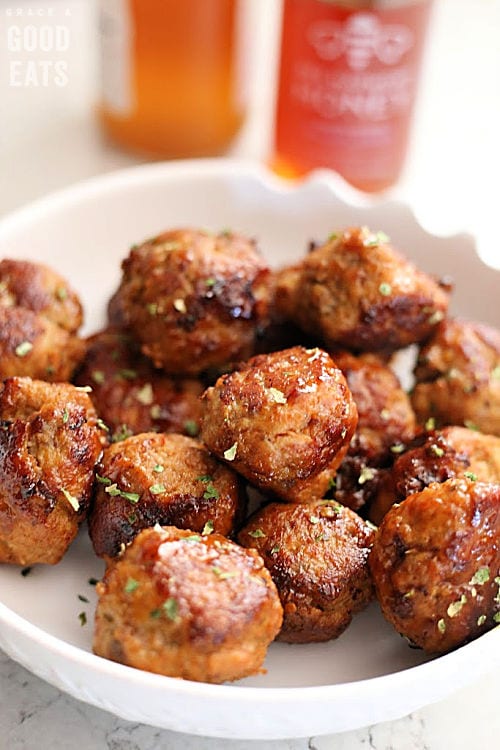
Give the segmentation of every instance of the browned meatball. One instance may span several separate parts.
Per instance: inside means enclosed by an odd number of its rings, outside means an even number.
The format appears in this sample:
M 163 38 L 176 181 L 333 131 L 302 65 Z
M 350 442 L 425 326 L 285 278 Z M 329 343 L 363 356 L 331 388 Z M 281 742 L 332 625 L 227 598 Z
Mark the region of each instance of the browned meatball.
M 277 283 L 276 302 L 282 312 L 307 332 L 321 336 L 328 347 L 338 345 L 357 350 L 394 350 L 424 339 L 430 335 L 447 310 L 448 294 L 431 278 L 417 269 L 394 250 L 384 233 L 374 233 L 365 227 L 348 229 L 329 238 L 325 244 L 312 250 L 297 266 L 284 270 Z
M 216 534 L 205 537 L 171 527 L 157 527 L 142 532 L 118 560 L 109 567 L 103 580 L 97 587 L 99 598 L 97 607 L 93 648 L 96 654 L 140 669 L 185 679 L 215 683 L 242 678 L 260 671 L 268 646 L 278 632 L 282 622 L 282 610 L 275 586 L 260 557 L 252 550 L 246 550 Z
M 5 380 L 0 392 L 0 561 L 25 565 L 36 563 L 58 563 L 75 536 L 88 507 L 94 476 L 93 471 L 102 449 L 103 433 L 97 426 L 97 415 L 87 394 L 68 384 L 52 384 L 18 377 Z
M 204 446 L 195 440 L 181 435 L 148 433 L 131 437 L 106 449 L 97 470 L 97 489 L 89 520 L 89 530 L 96 555 L 112 558 L 145 527 L 151 527 L 158 523 L 205 533 L 216 532 L 226 536 L 232 534 L 244 514 L 245 504 L 241 485 L 237 475 L 210 455 Z
M 325 351 L 295 347 L 284 351 L 253 357 L 238 370 L 223 376 L 203 395 L 202 439 L 210 450 L 261 489 L 272 492 L 290 502 L 321 498 L 346 452 L 357 422 L 357 411 L 344 377 Z
M 414 644 L 431 653 L 445 652 L 476 637 L 500 621 L 500 545 L 500 484 L 476 482 L 466 479 L 451 479 L 442 484 L 433 484 L 391 509 L 385 517 L 375 539 L 369 562 L 379 601 L 384 614 L 397 630 Z
M 438 424 L 463 424 L 474 427 L 486 433 L 500 435 L 500 332 L 483 324 L 458 320 L 446 320 L 441 323 L 430 342 L 421 350 L 415 374 L 417 381 L 412 397 L 412 403 L 418 418 L 423 422 L 429 417 L 434 417 Z
M 408 443 L 415 435 L 415 417 L 408 397 L 401 387 L 398 379 L 391 369 L 376 355 L 372 354 L 353 355 L 346 352 L 337 352 L 332 355 L 337 365 L 344 374 L 358 410 L 358 426 L 349 446 L 349 450 L 336 475 L 335 498 L 343 504 L 357 510 L 370 502 L 377 488 L 379 473 L 378 468 L 392 464 L 393 455 L 391 447 Z
M 338 637 L 350 623 L 353 615 L 364 608 L 374 596 L 367 561 L 374 534 L 373 529 L 351 510 L 333 501 L 318 501 L 313 503 L 292 505 L 273 503 L 254 514 L 239 535 L 239 541 L 246 547 L 253 547 L 259 552 L 277 587 L 284 610 L 284 618 L 279 640 L 295 643 L 323 641 Z
M 88 339 L 86 356 L 75 378 L 75 382 L 82 385 L 89 384 L 92 388 L 91 398 L 99 414 L 109 428 L 114 439 L 144 432 L 155 431 L 184 433 L 193 436 L 198 434 L 201 415 L 201 405 L 200 396 L 204 389 L 201 382 L 192 378 L 176 379 L 153 367 L 148 359 L 142 355 L 130 334 L 117 329 L 107 329 L 96 334 Z
M 114 308 L 122 313 L 127 324 L 142 344 L 142 350 L 156 365 L 173 374 L 196 374 L 212 367 L 216 368 L 241 357 L 249 356 L 253 350 L 256 332 L 267 317 L 269 290 L 267 281 L 269 270 L 252 241 L 227 231 L 218 235 L 187 229 L 166 232 L 133 249 L 123 264 L 123 277 Z
M 500 438 L 476 432 L 466 428 L 451 426 L 441 430 L 431 431 L 416 439 L 417 445 L 398 456 L 391 470 L 387 472 L 379 482 L 375 498 L 370 508 L 370 517 L 373 522 L 378 524 L 386 513 L 394 503 L 401 502 L 410 495 L 422 490 L 431 483 L 443 482 L 453 477 L 467 477 L 486 482 L 500 482 Z
M 50 381 L 69 380 L 74 369 L 84 354 L 84 344 L 75 335 L 82 321 L 82 312 L 79 300 L 63 278 L 45 266 L 35 263 L 5 259 L 0 262 L 0 379 L 15 376 L 28 376 Z

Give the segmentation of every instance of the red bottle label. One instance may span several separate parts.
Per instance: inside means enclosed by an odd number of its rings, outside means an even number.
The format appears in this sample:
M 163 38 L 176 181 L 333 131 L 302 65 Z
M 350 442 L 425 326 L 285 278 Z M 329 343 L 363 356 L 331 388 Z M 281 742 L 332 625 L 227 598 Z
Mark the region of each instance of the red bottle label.
M 415 98 L 424 36 L 431 2 L 427 1 L 384 10 L 353 10 L 320 0 L 285 0 L 283 23 L 280 76 L 276 122 L 276 149 L 279 157 L 295 164 L 300 173 L 316 166 L 327 166 L 337 170 L 347 179 L 360 186 L 392 182 L 397 176 L 403 160 L 411 114 Z

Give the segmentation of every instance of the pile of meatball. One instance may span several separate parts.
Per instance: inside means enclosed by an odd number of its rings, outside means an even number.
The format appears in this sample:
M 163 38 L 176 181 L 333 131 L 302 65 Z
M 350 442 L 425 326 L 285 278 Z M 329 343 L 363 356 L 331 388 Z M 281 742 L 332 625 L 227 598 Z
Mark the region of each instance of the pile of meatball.
M 83 310 L 76 294 L 57 273 L 39 264 L 10 260 L 0 262 L 0 562 L 22 565 L 59 562 L 86 518 L 94 552 L 106 562 L 104 578 L 98 583 L 93 648 L 96 654 L 133 667 L 184 679 L 211 682 L 236 680 L 261 671 L 268 645 L 275 639 L 295 644 L 339 638 L 355 616 L 376 597 L 385 617 L 410 644 L 433 654 L 448 652 L 500 623 L 500 333 L 486 325 L 447 316 L 451 286 L 422 272 L 395 249 L 385 234 L 362 227 L 346 229 L 310 246 L 300 263 L 271 271 L 255 241 L 229 231 L 172 230 L 132 247 L 122 266 L 122 279 L 108 306 L 108 327 L 84 340 L 78 336 Z M 418 349 L 411 394 L 404 391 L 391 365 L 396 352 L 411 345 Z

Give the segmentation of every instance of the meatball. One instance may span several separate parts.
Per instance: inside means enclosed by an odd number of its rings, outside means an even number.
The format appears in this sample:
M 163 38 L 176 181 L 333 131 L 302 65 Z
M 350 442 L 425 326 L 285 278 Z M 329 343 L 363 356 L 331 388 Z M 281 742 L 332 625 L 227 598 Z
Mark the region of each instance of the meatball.
M 374 233 L 364 227 L 349 229 L 331 236 L 324 245 L 315 248 L 295 267 L 284 269 L 277 283 L 276 303 L 283 314 L 307 332 L 321 336 L 327 346 L 340 346 L 363 351 L 394 350 L 427 338 L 444 315 L 448 306 L 448 294 L 431 278 L 417 269 L 394 250 L 384 233 Z
M 446 652 L 476 637 L 500 621 L 500 545 L 500 485 L 455 478 L 440 484 L 432 484 L 391 509 L 384 518 L 374 542 L 369 562 L 377 594 L 384 616 L 410 642 L 430 653 Z
M 0 390 L 0 561 L 25 565 L 59 562 L 75 535 L 88 507 L 94 478 L 93 469 L 102 451 L 103 433 L 97 426 L 97 415 L 87 394 L 69 384 L 54 384 L 15 377 L 6 380 Z
M 233 472 L 210 455 L 204 446 L 195 440 L 181 435 L 148 433 L 128 438 L 107 448 L 97 468 L 97 488 L 89 519 L 89 531 L 96 554 L 108 558 L 117 555 L 123 545 L 129 543 L 144 527 L 151 527 L 158 523 L 205 533 L 216 532 L 226 536 L 232 534 L 244 515 L 245 501 L 239 478 Z
M 82 385 L 90 384 L 92 388 L 91 398 L 99 414 L 111 431 L 114 440 L 128 435 L 152 431 L 185 433 L 192 436 L 198 434 L 201 415 L 201 405 L 200 396 L 205 387 L 196 379 L 175 379 L 154 368 L 149 360 L 142 355 L 130 334 L 118 329 L 107 329 L 96 334 L 88 339 L 86 356 L 75 378 L 75 382 Z
M 252 358 L 238 370 L 223 376 L 203 396 L 204 406 L 201 435 L 208 448 L 259 488 L 269 491 L 290 502 L 319 498 L 323 496 L 335 471 L 345 454 L 357 423 L 356 408 L 344 377 L 325 351 L 295 347 L 290 349 Z
M 216 534 L 205 537 L 171 527 L 162 528 L 158 526 L 141 532 L 118 560 L 110 565 L 103 580 L 97 587 L 98 597 L 93 648 L 96 654 L 137 668 L 174 677 L 214 683 L 238 679 L 260 672 L 269 644 L 279 631 L 282 620 L 282 610 L 275 586 L 260 557 L 252 550 L 246 550 Z
M 418 418 L 423 422 L 429 417 L 434 417 L 438 424 L 461 424 L 474 427 L 485 433 L 500 435 L 500 331 L 482 324 L 455 319 L 443 321 L 428 344 L 421 350 L 415 373 L 417 382 L 412 397 L 412 403 Z
M 284 618 L 279 640 L 295 643 L 323 641 L 338 637 L 351 622 L 353 614 L 363 609 L 374 596 L 367 561 L 375 532 L 353 511 L 333 501 L 318 501 L 313 503 L 292 505 L 273 503 L 255 513 L 238 536 L 242 546 L 255 548 L 259 552 L 277 587 L 284 611 Z
M 379 482 L 375 498 L 371 506 L 369 515 L 373 522 L 378 524 L 393 504 L 401 502 L 410 495 L 419 492 L 432 483 L 441 483 L 453 477 L 467 477 L 485 482 L 500 482 L 500 438 L 456 426 L 452 426 L 439 430 L 433 430 L 416 439 L 417 445 L 398 456 L 392 468 Z
M 357 407 L 358 415 L 358 426 L 349 447 L 348 453 L 338 470 L 336 477 L 335 498 L 343 504 L 357 510 L 370 502 L 376 491 L 380 468 L 392 464 L 393 454 L 390 448 L 408 443 L 415 435 L 415 417 L 408 397 L 401 387 L 398 379 L 391 369 L 375 354 L 363 354 L 357 357 L 346 352 L 337 352 L 332 355 L 337 365 L 343 372 Z
M 266 321 L 270 291 L 268 283 L 269 269 L 256 249 L 254 242 L 231 232 L 214 235 L 207 232 L 180 229 L 166 232 L 132 249 L 122 266 L 124 275 L 117 296 L 113 301 L 113 315 L 122 314 L 126 323 L 141 343 L 143 352 L 159 367 L 172 374 L 197 374 L 207 369 L 220 367 L 232 361 L 249 356 L 253 351 L 256 331 Z
M 82 321 L 82 311 L 80 301 L 63 278 L 45 266 L 35 263 L 5 259 L 0 262 L 0 379 L 15 376 L 28 376 L 49 381 L 59 381 L 68 380 L 84 353 L 84 343 L 75 336 Z

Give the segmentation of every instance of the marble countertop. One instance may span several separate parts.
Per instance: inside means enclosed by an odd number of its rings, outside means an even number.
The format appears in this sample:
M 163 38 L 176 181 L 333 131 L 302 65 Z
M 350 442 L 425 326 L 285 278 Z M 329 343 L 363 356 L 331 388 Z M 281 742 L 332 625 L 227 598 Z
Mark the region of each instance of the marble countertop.
M 92 103 L 95 97 L 95 41 L 93 31 L 93 0 L 18 0 L 0 7 L 0 94 L 2 98 L 2 127 L 0 131 L 0 216 L 41 195 L 87 177 L 139 162 L 136 158 L 111 148 L 100 136 L 93 120 Z M 500 170 L 500 151 L 497 142 L 500 125 L 500 100 L 497 83 L 500 78 L 500 55 L 497 34 L 500 23 L 500 0 L 442 0 L 437 4 L 411 150 L 405 175 L 390 194 L 408 200 L 426 227 L 439 232 L 466 230 L 477 236 L 480 252 L 495 265 L 500 265 L 496 226 L 497 176 Z M 192 737 L 127 722 L 68 697 L 23 669 L 0 652 L 0 750 L 56 750 L 75 746 L 85 750 L 188 750 L 193 747 L 202 750 L 354 750 L 361 748 L 408 750 L 468 750 L 472 747 L 493 747 L 500 728 L 500 689 L 494 673 L 438 704 L 425 708 L 400 720 L 339 735 L 273 742 L 233 741 Z M 6 29 L 12 18 L 7 11 L 32 8 L 64 13 L 73 40 L 67 52 L 71 83 L 65 88 L 11 88 L 5 75 L 10 53 L 4 45 Z M 266 14 L 254 48 L 255 73 L 249 120 L 232 154 L 261 159 L 267 155 L 272 98 L 272 53 L 276 18 L 275 5 L 268 0 L 252 0 L 256 20 Z

